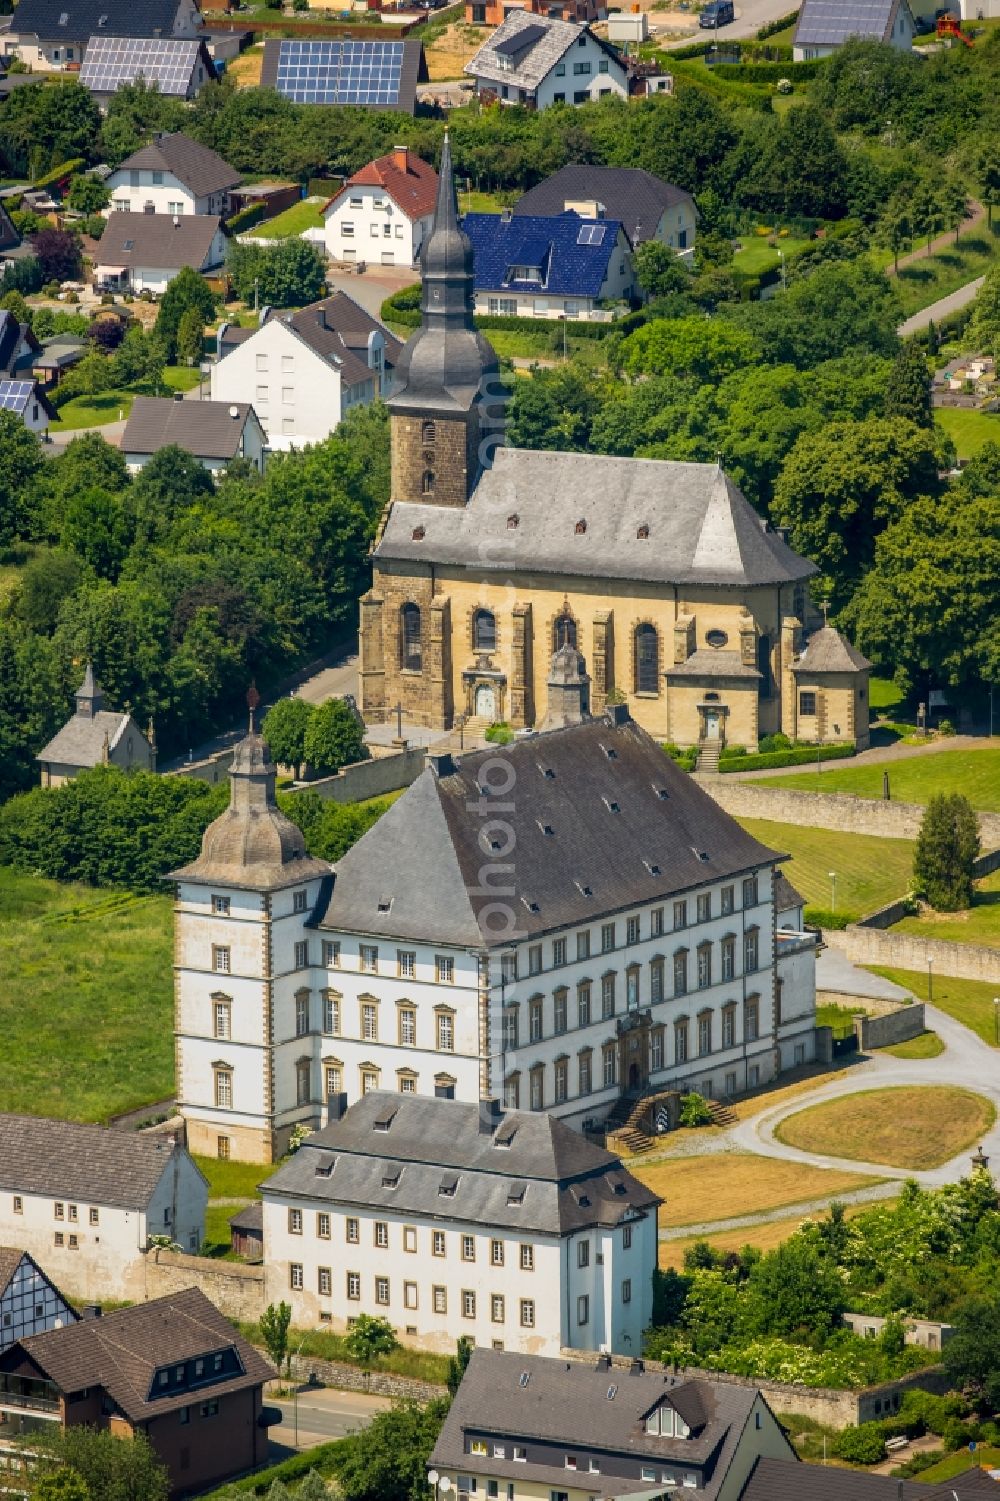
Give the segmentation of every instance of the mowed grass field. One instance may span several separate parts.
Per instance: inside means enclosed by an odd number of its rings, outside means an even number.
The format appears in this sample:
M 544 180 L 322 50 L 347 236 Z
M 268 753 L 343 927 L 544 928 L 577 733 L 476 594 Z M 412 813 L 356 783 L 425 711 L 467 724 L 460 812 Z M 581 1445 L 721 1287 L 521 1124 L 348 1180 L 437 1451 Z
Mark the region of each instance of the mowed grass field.
M 976 883 L 972 909 L 955 913 L 938 912 L 928 909 L 915 916 L 905 918 L 893 925 L 891 932 L 908 934 L 960 943 L 1000 946 L 1000 872 L 995 872 Z
M 172 905 L 168 895 L 144 897 L 46 881 L 0 869 L 0 1110 L 95 1121 L 166 1098 L 173 1090 Z
M 836 911 L 856 920 L 909 890 L 914 844 L 904 840 L 893 840 L 759 820 L 739 819 L 740 824 L 757 839 L 772 848 L 792 856 L 781 868 L 808 904 L 827 909 L 831 906 L 831 870 L 836 872 Z
M 321 212 L 323 201 L 317 197 L 304 199 L 294 204 L 271 219 L 255 225 L 249 232 L 250 236 L 264 239 L 300 237 L 306 229 L 323 228 L 324 222 Z
M 870 1176 L 822 1168 L 749 1153 L 722 1152 L 646 1162 L 641 1157 L 628 1160 L 629 1170 L 665 1199 L 661 1223 L 672 1226 L 712 1222 L 832 1197 L 873 1182 Z
M 934 413 L 935 422 L 954 440 L 958 458 L 963 460 L 973 457 L 986 442 L 1000 442 L 1000 414 L 956 408 L 935 408 Z
M 931 1003 L 947 1014 L 971 1029 L 990 1046 L 996 1046 L 997 1008 L 992 1004 L 1000 989 L 995 983 L 959 979 L 937 974 L 933 975 L 931 992 L 926 971 L 914 971 L 876 966 L 864 966 L 908 989 L 920 1000 Z
M 776 1138 L 789 1146 L 834 1157 L 880 1163 L 901 1169 L 920 1170 L 933 1168 L 948 1162 L 992 1126 L 996 1114 L 991 1102 L 973 1092 L 952 1086 L 909 1086 L 865 1091 L 808 1107 L 784 1120 L 775 1129 Z
M 990 230 L 983 221 L 970 231 L 929 257 L 922 253 L 913 261 L 901 267 L 895 281 L 905 316 L 909 316 L 985 273 L 994 262 L 1000 249 L 1000 217 Z
M 881 799 L 883 792 L 883 771 L 889 770 L 891 797 L 898 801 L 925 804 L 933 793 L 963 793 L 978 810 L 1000 812 L 1000 749 L 985 748 L 976 750 L 948 750 L 903 758 L 889 765 L 875 763 L 850 767 L 843 763 L 828 763 L 820 774 L 814 771 L 794 773 L 768 780 L 767 785 L 830 793 L 844 793 L 866 798 Z

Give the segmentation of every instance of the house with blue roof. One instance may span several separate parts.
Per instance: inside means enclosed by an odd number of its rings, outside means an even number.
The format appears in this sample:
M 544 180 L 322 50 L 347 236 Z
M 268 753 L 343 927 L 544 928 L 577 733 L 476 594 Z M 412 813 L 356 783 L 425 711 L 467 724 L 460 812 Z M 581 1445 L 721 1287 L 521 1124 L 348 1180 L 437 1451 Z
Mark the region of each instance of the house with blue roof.
M 595 316 L 602 302 L 628 300 L 637 294 L 630 242 L 622 222 L 613 219 L 585 218 L 572 211 L 554 216 L 469 213 L 462 222 L 474 251 L 475 312 L 479 313 L 555 319 L 565 318 L 588 319 Z

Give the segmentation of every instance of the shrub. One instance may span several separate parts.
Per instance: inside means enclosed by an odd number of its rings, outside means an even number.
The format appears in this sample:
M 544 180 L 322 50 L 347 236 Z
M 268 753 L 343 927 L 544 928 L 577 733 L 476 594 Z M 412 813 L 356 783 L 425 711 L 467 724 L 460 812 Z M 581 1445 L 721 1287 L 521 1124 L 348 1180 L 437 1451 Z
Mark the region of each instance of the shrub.
M 789 750 L 793 748 L 793 741 L 787 736 L 781 732 L 770 735 L 766 735 L 759 740 L 757 752 L 766 754 L 778 751 Z
M 514 738 L 514 733 L 509 725 L 505 723 L 497 723 L 492 725 L 486 730 L 484 738 L 490 743 L 503 745 L 511 743 Z
M 882 1461 L 886 1454 L 884 1431 L 881 1424 L 874 1422 L 870 1422 L 855 1426 L 848 1427 L 836 1436 L 833 1442 L 833 1448 L 836 1456 L 850 1463 L 866 1465 L 873 1465 Z
M 804 920 L 809 927 L 838 930 L 844 930 L 849 924 L 851 919 L 846 914 L 815 906 L 806 906 L 804 910 Z
M 793 749 L 776 751 L 769 753 L 749 754 L 745 757 L 720 760 L 720 771 L 727 772 L 780 768 L 850 758 L 856 754 L 855 744 L 849 743 L 819 746 L 803 746 Z
M 692 1092 L 681 1097 L 679 1119 L 679 1125 L 687 1127 L 701 1127 L 711 1124 L 713 1117 L 707 1101 L 698 1093 Z

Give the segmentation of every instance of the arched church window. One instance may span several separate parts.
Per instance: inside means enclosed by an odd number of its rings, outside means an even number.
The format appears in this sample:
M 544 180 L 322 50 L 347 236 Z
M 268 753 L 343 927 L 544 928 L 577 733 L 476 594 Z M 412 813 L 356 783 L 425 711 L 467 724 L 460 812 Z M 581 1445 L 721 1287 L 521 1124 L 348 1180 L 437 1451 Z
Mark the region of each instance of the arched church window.
M 659 689 L 658 674 L 659 646 L 657 629 L 650 623 L 641 623 L 635 627 L 634 638 L 634 669 L 635 691 L 641 693 L 657 693 Z
M 406 603 L 401 608 L 401 659 L 403 670 L 420 671 L 422 667 L 421 626 L 421 611 L 415 603 Z
M 483 652 L 490 652 L 496 650 L 496 624 L 495 617 L 492 612 L 486 609 L 478 609 L 475 613 L 473 619 L 473 645 L 475 650 Z
M 436 441 L 436 424 L 434 420 L 427 419 L 422 423 L 421 436 L 421 442 L 423 446 L 433 446 Z
M 575 649 L 577 645 L 577 630 L 576 623 L 570 615 L 564 613 L 555 619 L 553 630 L 553 650 L 557 651 L 567 645 Z
M 435 479 L 433 471 L 429 470 L 425 470 L 422 477 L 422 494 L 427 495 L 432 494 L 434 490 Z

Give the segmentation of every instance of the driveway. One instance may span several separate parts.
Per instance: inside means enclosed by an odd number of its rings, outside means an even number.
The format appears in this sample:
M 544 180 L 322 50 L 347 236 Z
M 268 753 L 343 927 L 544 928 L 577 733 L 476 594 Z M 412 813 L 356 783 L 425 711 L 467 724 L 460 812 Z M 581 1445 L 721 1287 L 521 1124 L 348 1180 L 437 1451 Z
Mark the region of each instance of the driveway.
M 932 321 L 936 323 L 950 314 L 959 310 L 973 300 L 983 284 L 984 277 L 979 277 L 945 297 L 914 314 L 899 325 L 897 331 L 900 337 L 906 337 L 923 329 Z

